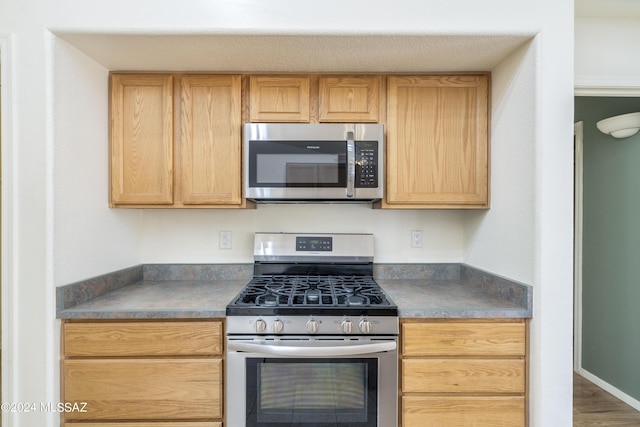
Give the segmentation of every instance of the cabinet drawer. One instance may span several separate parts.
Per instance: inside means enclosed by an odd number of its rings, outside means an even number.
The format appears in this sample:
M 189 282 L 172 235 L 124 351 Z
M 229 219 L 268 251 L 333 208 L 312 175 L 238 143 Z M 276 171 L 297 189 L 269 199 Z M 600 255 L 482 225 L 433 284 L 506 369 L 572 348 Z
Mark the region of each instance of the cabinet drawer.
M 87 412 L 72 412 L 65 415 L 67 419 L 115 420 L 202 419 L 222 418 L 222 359 L 91 359 L 89 360 L 65 360 L 63 369 L 64 381 L 64 402 L 86 402 Z
M 479 359 L 407 359 L 402 361 L 402 392 L 440 392 L 444 393 L 453 392 L 476 393 L 525 393 L 525 363 L 523 359 L 505 359 L 501 360 Z
M 197 356 L 222 355 L 222 323 L 215 321 L 201 322 L 120 322 L 98 323 L 74 323 L 70 322 L 64 324 L 64 349 L 66 357 L 135 356 Z
M 403 337 L 402 356 L 524 356 L 526 348 L 526 333 L 524 321 L 520 322 L 462 322 L 449 321 L 441 322 L 404 323 L 402 327 Z
M 63 425 L 66 427 L 222 427 L 222 423 L 218 422 L 152 422 L 148 423 L 144 422 L 126 422 L 88 423 L 80 422 L 82 423 L 68 422 Z
M 524 397 L 491 397 L 405 396 L 402 400 L 403 406 L 402 427 L 525 427 L 525 404 Z

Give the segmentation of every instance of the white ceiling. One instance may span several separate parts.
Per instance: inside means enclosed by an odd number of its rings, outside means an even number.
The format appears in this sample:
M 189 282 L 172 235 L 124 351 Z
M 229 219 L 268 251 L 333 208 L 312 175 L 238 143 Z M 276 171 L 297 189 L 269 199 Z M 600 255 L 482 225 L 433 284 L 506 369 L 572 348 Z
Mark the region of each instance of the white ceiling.
M 535 35 L 531 34 L 483 35 L 406 35 L 386 34 L 380 35 L 288 34 L 129 34 L 85 33 L 57 31 L 56 35 L 77 48 L 110 70 L 213 71 L 260 71 L 329 72 L 334 71 L 349 72 L 480 71 L 489 71 L 516 49 Z
M 576 17 L 609 18 L 640 18 L 640 0 L 575 0 L 575 10 L 574 14 Z

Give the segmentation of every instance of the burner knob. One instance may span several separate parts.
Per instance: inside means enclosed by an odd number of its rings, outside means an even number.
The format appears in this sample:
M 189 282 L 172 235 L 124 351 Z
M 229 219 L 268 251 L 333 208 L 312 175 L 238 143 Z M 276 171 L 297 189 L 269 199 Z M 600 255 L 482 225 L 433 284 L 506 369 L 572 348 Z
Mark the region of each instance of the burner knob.
M 260 319 L 256 320 L 256 321 L 254 326 L 257 333 L 262 333 L 266 331 L 266 323 L 264 320 Z
M 272 325 L 273 331 L 275 333 L 280 333 L 283 331 L 284 327 L 284 323 L 279 319 L 275 319 Z
M 306 324 L 307 330 L 310 334 L 314 334 L 318 332 L 319 326 L 318 322 L 316 320 L 312 319 L 310 319 Z
M 345 334 L 349 334 L 352 332 L 353 324 L 349 319 L 346 319 L 342 321 L 341 326 L 342 330 Z
M 371 333 L 371 322 L 365 319 L 362 319 L 359 323 L 359 328 L 362 333 L 367 334 Z

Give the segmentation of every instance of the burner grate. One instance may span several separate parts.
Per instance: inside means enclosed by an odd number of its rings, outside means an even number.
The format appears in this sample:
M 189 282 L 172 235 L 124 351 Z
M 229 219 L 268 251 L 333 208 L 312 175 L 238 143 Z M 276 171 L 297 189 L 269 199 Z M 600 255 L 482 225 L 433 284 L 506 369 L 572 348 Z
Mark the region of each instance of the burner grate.
M 256 277 L 250 281 L 234 304 L 243 306 L 298 307 L 369 307 L 389 304 L 383 292 L 373 278 L 358 276 L 287 276 L 275 275 Z

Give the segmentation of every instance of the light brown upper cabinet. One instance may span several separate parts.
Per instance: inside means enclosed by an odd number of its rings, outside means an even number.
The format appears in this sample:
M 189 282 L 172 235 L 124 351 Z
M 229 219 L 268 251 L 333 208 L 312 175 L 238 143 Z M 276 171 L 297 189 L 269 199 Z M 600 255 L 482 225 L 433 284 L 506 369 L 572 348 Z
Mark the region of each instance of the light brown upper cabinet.
M 328 76 L 319 78 L 319 122 L 379 122 L 381 77 L 377 76 Z
M 138 204 L 154 204 L 169 205 L 173 203 L 173 138 L 172 75 L 127 75 L 113 74 L 111 78 L 111 127 L 110 131 L 111 167 L 111 203 L 115 205 Z
M 225 204 L 238 205 L 242 203 L 241 183 L 241 77 L 236 75 L 227 75 L 205 76 L 194 75 L 181 77 L 181 179 L 182 199 L 184 204 Z
M 266 76 L 259 75 L 250 77 L 250 122 L 310 122 L 310 76 Z
M 387 178 L 386 197 L 381 206 L 387 208 L 489 208 L 489 168 L 488 161 L 489 141 L 488 130 L 489 74 L 474 75 L 406 76 L 389 76 L 387 82 Z
M 111 73 L 111 207 L 205 207 L 232 208 L 247 207 L 241 192 L 241 110 L 241 75 L 122 74 Z

